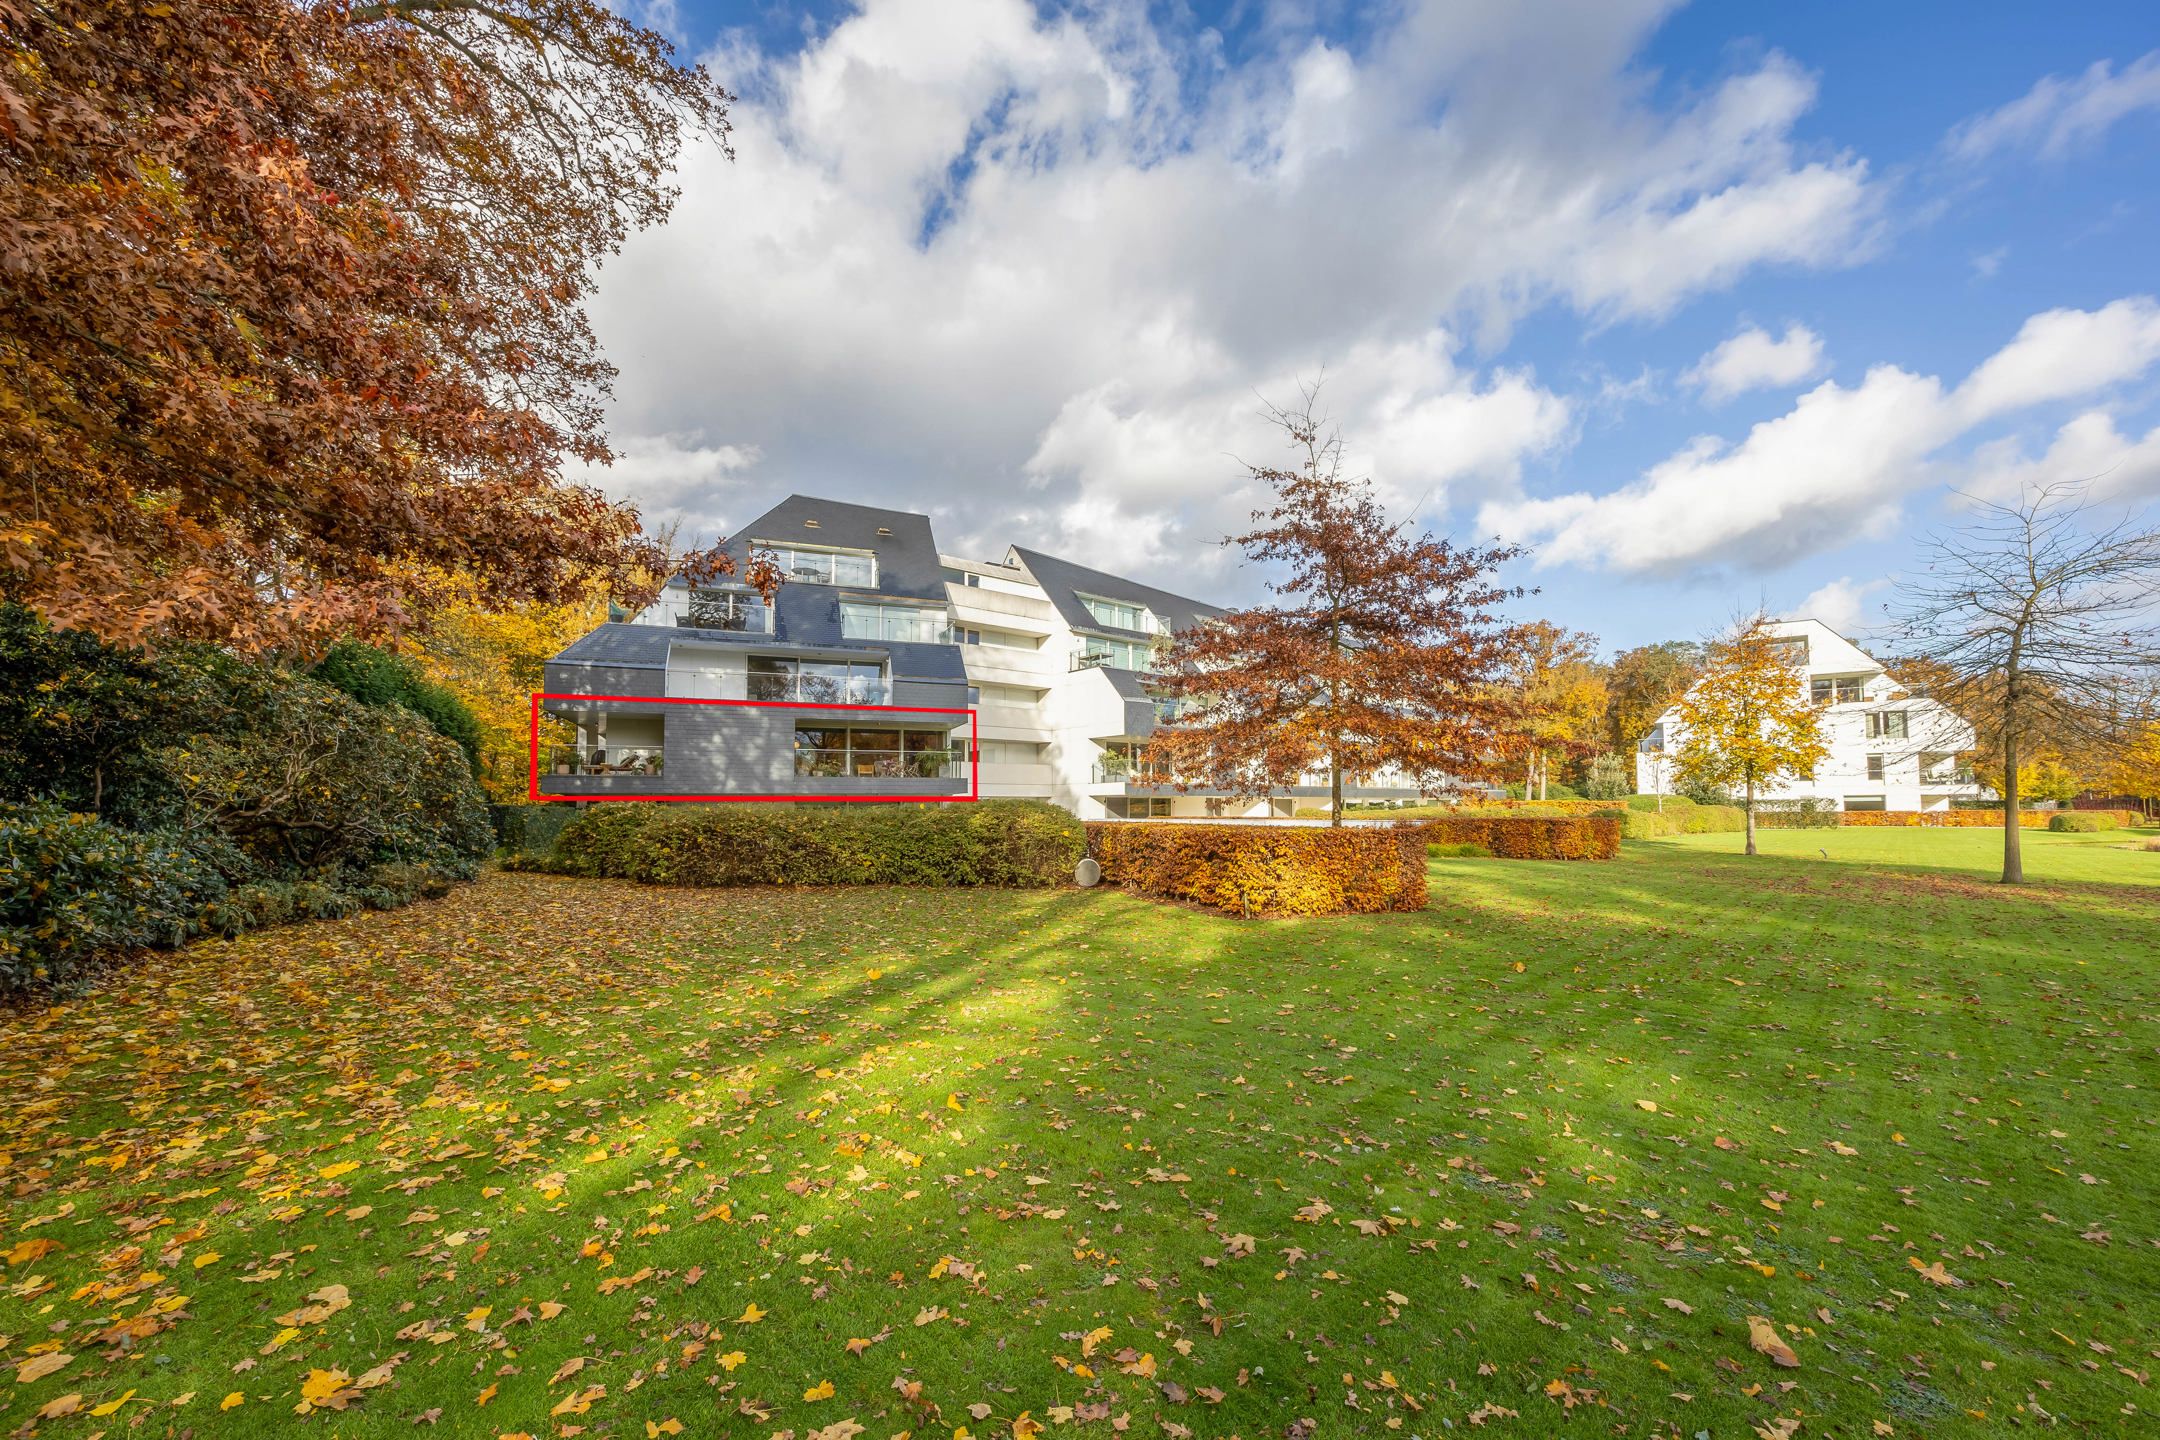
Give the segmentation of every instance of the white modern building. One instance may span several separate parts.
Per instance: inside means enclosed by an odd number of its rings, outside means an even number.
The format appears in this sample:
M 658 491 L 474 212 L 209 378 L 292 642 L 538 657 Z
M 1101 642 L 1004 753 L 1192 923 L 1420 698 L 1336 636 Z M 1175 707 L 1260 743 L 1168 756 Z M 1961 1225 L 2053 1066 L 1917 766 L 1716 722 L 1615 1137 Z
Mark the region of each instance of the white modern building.
M 1770 631 L 1788 648 L 1798 683 L 1822 711 L 1821 724 L 1830 752 L 1809 777 L 1788 782 L 1758 798 L 1776 801 L 1820 800 L 1848 810 L 1944 811 L 1954 800 L 1983 798 L 1991 793 L 1975 781 L 1964 759 L 1976 744 L 1973 726 L 1939 703 L 1914 694 L 1887 674 L 1880 663 L 1819 620 L 1774 621 Z M 1637 746 L 1636 791 L 1645 794 L 1672 793 L 1677 755 L 1686 738 L 1674 708 L 1667 710 Z

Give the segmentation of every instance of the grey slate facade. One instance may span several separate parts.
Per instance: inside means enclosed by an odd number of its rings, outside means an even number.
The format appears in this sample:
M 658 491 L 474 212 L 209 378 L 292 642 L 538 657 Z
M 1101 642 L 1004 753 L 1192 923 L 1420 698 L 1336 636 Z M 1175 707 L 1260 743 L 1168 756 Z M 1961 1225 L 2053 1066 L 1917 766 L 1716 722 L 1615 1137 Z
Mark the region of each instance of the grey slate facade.
M 546 796 L 637 796 L 950 798 L 968 793 L 969 686 L 958 647 L 942 629 L 932 638 L 877 639 L 847 634 L 843 605 L 874 615 L 891 612 L 916 629 L 931 610 L 944 616 L 944 586 L 927 517 L 793 495 L 740 531 L 728 547 L 742 574 L 752 547 L 795 556 L 803 570 L 785 580 L 768 610 L 739 583 L 718 587 L 763 623 L 730 630 L 693 622 L 693 591 L 678 579 L 658 606 L 631 621 L 605 624 L 568 647 L 544 667 L 547 695 L 636 698 L 544 700 L 545 712 L 578 726 L 581 744 L 543 756 L 537 788 Z M 845 572 L 830 583 L 807 577 L 837 557 Z

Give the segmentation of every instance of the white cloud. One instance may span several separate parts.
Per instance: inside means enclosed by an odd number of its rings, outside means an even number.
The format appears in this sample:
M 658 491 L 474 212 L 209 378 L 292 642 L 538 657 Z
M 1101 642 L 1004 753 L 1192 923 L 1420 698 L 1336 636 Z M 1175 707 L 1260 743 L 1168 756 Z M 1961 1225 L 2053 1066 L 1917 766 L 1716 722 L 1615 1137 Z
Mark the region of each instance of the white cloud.
M 2148 296 L 2117 300 L 2097 311 L 2055 309 L 2028 318 L 2012 342 L 1982 363 L 1959 389 L 1958 404 L 1974 422 L 2023 407 L 2083 394 L 2146 370 L 2160 355 L 2160 305 Z
M 1759 327 L 1750 326 L 1718 345 L 1681 378 L 1700 387 L 1706 399 L 1715 403 L 1752 389 L 1794 385 L 1818 373 L 1823 363 L 1823 346 L 1819 336 L 1802 324 L 1789 323 L 1783 337 L 1776 340 Z
M 711 529 L 707 513 L 712 496 L 740 487 L 744 473 L 756 466 L 761 456 L 756 446 L 709 444 L 701 433 L 638 435 L 616 440 L 614 461 L 609 467 L 573 467 L 571 479 L 636 495 L 649 529 L 681 521 L 689 530 Z M 684 535 L 686 545 L 694 537 Z
M 2140 500 L 2160 496 L 2160 426 L 2150 430 L 2141 438 L 2126 437 L 2118 429 L 2114 417 L 2101 409 L 2083 412 L 2060 427 L 2047 449 L 2039 456 L 2028 456 L 2022 443 L 2013 437 L 1983 448 L 1975 457 L 1971 478 L 1962 488 L 1984 498 L 2002 498 L 2027 493 L 2043 485 L 2085 483 L 2093 500 Z
M 1490 347 L 1535 308 L 1569 306 L 1597 323 L 1658 315 L 1766 265 L 1844 265 L 1866 252 L 1878 198 L 1863 159 L 1797 147 L 1792 128 L 1814 102 L 1814 80 L 1775 54 L 1688 99 L 1666 102 L 1631 68 L 1665 1 L 1578 3 L 1567 17 L 1412 3 L 1354 53 L 1284 24 L 1262 28 L 1264 52 L 1229 67 L 1208 37 L 1157 24 L 1135 0 L 1042 17 L 1024 0 L 871 0 L 786 59 L 739 48 L 711 57 L 718 77 L 742 87 L 731 166 L 702 146 L 685 154 L 682 200 L 669 227 L 637 236 L 603 274 L 594 323 L 622 373 L 612 425 L 629 438 L 690 434 L 760 452 L 755 465 L 699 475 L 618 470 L 612 489 L 642 499 L 654 483 L 702 529 L 739 522 L 750 499 L 797 489 L 934 510 L 944 543 L 996 547 L 1028 520 L 1081 559 L 1128 564 L 1127 540 L 1146 528 L 1155 555 L 1194 557 L 1249 509 L 1232 455 L 1267 444 L 1257 405 L 1326 366 L 1332 407 L 1384 488 L 1436 504 L 1505 492 L 1522 466 L 1568 441 L 1574 410 L 1525 369 L 1481 367 L 1460 341 Z
M 1800 397 L 1788 413 L 1755 425 L 1739 445 L 1702 436 L 1616 492 L 1488 503 L 1480 513 L 1481 527 L 1536 546 L 1539 567 L 1566 564 L 1648 574 L 1770 568 L 1856 539 L 1880 535 L 1897 517 L 1905 496 L 1942 478 L 1937 453 L 1981 424 L 2032 406 L 2098 391 L 2142 374 L 2160 357 L 2160 306 L 2141 296 L 2090 312 L 2058 310 L 2035 316 L 1956 388 L 1890 365 L 1876 366 L 1852 389 L 1827 381 Z
M 2118 74 L 2110 61 L 2098 61 L 2077 77 L 2046 76 L 2021 98 L 1962 123 L 1951 132 L 1947 142 L 1950 153 L 1964 160 L 1979 160 L 2005 149 L 2026 149 L 2052 160 L 2094 143 L 2117 122 L 2141 110 L 2160 109 L 2160 51 L 2153 50 Z
M 1886 579 L 1856 581 L 1848 577 L 1841 577 L 1817 588 L 1804 598 L 1789 613 L 1790 618 L 1814 618 L 1847 638 L 1863 637 L 1880 619 L 1879 611 L 1870 611 L 1867 605 L 1868 597 L 1887 588 L 1891 582 Z

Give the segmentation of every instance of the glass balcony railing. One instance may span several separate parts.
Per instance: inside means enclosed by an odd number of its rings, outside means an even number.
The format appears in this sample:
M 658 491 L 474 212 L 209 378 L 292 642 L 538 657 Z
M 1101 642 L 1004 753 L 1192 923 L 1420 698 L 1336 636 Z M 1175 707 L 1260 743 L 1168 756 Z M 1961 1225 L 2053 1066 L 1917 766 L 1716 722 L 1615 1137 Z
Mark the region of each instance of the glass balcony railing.
M 738 633 L 771 634 L 774 630 L 773 608 L 754 595 L 741 595 L 730 592 L 711 596 L 663 597 L 646 612 L 648 618 L 659 623 L 684 628 Z
M 967 776 L 967 754 L 964 747 L 928 750 L 915 750 L 803 747 L 795 750 L 795 773 L 802 777 L 843 777 L 909 779 L 947 779 L 964 780 Z
M 543 764 L 544 773 L 559 775 L 618 776 L 660 776 L 663 766 L 663 753 L 660 747 L 618 746 L 590 743 L 563 743 L 548 747 Z
M 844 676 L 761 674 L 746 675 L 746 698 L 754 700 L 785 701 L 855 705 L 891 704 L 891 685 L 885 678 L 860 675 Z
M 1091 767 L 1091 784 L 1124 784 L 1145 787 L 1167 787 L 1175 783 L 1169 773 L 1112 760 L 1095 762 Z
M 842 705 L 881 705 L 893 703 L 890 679 L 858 667 L 834 667 L 843 670 L 854 668 L 857 674 L 750 673 L 679 668 L 668 671 L 665 693 L 671 697 L 698 699 L 779 701 Z

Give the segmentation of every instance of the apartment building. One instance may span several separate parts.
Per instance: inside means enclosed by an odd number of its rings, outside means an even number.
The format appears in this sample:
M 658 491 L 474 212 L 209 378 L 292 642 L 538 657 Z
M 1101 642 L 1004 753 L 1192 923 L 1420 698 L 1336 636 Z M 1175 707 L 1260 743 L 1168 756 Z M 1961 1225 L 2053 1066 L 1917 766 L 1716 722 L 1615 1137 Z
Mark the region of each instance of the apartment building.
M 1219 608 L 1019 546 L 992 562 L 939 553 L 927 516 L 794 495 L 738 531 L 730 551 L 740 563 L 753 551 L 775 556 L 786 579 L 770 605 L 741 582 L 693 586 L 678 576 L 644 612 L 601 626 L 547 663 L 545 712 L 574 726 L 576 741 L 546 748 L 537 763 L 537 791 L 551 797 L 943 800 L 974 794 L 1044 798 L 1084 818 L 1281 817 L 1327 793 L 1324 776 L 1260 800 L 1174 786 L 1144 770 L 1137 758 L 1169 707 L 1145 682 L 1158 647 Z M 1369 784 L 1345 790 L 1357 799 L 1413 799 L 1407 786 Z
M 1811 776 L 1787 782 L 1761 797 L 1774 801 L 1819 800 L 1850 810 L 1943 810 L 1959 799 L 1981 798 L 1990 793 L 1976 782 L 1963 758 L 1977 743 L 1972 726 L 1938 702 L 1916 695 L 1887 674 L 1879 662 L 1819 620 L 1775 621 L 1770 630 L 1787 649 L 1799 684 L 1820 709 L 1822 730 L 1830 751 Z M 1638 793 L 1671 793 L 1676 756 L 1686 737 L 1676 707 L 1665 712 L 1638 744 L 1636 766 Z

